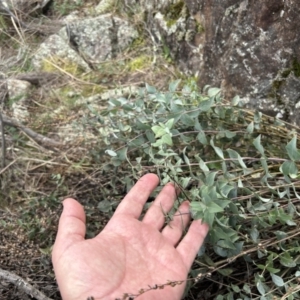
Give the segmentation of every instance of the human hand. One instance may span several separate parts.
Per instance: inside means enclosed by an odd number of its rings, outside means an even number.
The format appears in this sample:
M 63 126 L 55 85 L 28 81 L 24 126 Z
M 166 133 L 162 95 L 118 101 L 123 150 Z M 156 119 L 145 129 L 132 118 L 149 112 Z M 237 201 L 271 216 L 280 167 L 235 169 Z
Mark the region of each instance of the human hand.
M 190 223 L 189 205 L 188 201 L 183 202 L 172 221 L 164 228 L 165 220 L 164 212 L 170 211 L 176 198 L 176 192 L 173 184 L 167 184 L 159 194 L 145 215 L 142 221 L 138 220 L 146 201 L 159 182 L 157 176 L 153 174 L 147 174 L 140 179 L 119 205 L 111 219 L 103 230 L 95 238 L 84 240 L 86 228 L 85 221 L 85 214 L 82 206 L 76 201 L 72 199 L 66 199 L 63 204 L 64 209 L 59 222 L 59 228 L 54 246 L 52 259 L 57 280 L 63 300 L 85 300 L 89 297 L 93 296 L 95 300 L 104 299 L 121 299 L 125 293 L 138 295 L 140 290 L 173 281 L 182 281 L 186 280 L 189 270 L 198 251 L 208 231 L 208 226 L 199 220 L 192 222 L 186 235 L 181 239 L 184 228 Z M 139 296 L 138 299 L 158 299 L 171 300 L 180 299 L 184 291 L 185 283 L 172 287 L 168 285 L 161 289 L 153 289 Z

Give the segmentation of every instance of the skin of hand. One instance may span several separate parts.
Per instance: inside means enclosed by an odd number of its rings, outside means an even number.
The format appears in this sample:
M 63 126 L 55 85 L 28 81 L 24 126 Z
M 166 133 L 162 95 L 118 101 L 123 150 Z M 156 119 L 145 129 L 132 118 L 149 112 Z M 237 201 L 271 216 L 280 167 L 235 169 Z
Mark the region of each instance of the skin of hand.
M 95 300 L 102 299 L 122 299 L 124 293 L 133 294 L 139 294 L 140 289 L 147 289 L 151 286 L 164 284 L 170 281 L 179 281 L 186 280 L 189 270 L 198 251 L 208 231 L 208 226 L 199 220 L 192 222 L 186 235 L 182 238 L 183 231 L 190 223 L 189 205 L 188 201 L 182 202 L 176 215 L 170 223 L 165 227 L 165 212 L 170 211 L 176 198 L 176 193 L 174 185 L 170 183 L 163 188 L 141 221 L 139 217 L 148 198 L 159 182 L 158 177 L 153 174 L 147 174 L 140 179 L 121 202 L 105 228 L 95 238 L 85 240 L 86 225 L 83 207 L 73 199 L 66 199 L 63 203 L 64 208 L 59 223 L 59 227 L 52 255 L 53 266 L 63 300 L 85 300 L 89 297 L 93 296 Z M 154 289 L 138 296 L 138 300 L 149 299 L 172 300 L 181 299 L 185 286 L 185 282 L 174 287 L 166 286 L 162 289 Z

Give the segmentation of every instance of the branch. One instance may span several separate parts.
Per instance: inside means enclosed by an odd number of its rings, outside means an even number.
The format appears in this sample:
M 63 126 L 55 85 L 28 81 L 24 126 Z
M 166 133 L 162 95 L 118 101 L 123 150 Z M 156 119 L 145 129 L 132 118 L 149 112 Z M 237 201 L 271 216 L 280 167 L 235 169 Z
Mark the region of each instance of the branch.
M 63 146 L 63 144 L 52 139 L 46 137 L 40 134 L 35 132 L 29 128 L 26 127 L 22 124 L 17 121 L 10 118 L 2 114 L 3 124 L 8 126 L 12 126 L 13 127 L 18 128 L 21 130 L 37 142 L 42 144 L 43 146 L 47 146 L 53 148 L 59 148 Z
M 6 146 L 4 132 L 4 124 L 1 111 L 0 112 L 0 131 L 2 143 L 1 142 L 2 146 L 2 167 L 4 170 L 5 166 L 5 162 L 6 150 Z
M 4 270 L 0 268 L 0 278 L 2 278 L 15 285 L 20 289 L 30 296 L 35 298 L 38 300 L 51 300 L 53 299 L 49 298 L 46 296 L 41 292 L 35 288 L 30 284 L 20 277 L 19 276 L 12 273 Z

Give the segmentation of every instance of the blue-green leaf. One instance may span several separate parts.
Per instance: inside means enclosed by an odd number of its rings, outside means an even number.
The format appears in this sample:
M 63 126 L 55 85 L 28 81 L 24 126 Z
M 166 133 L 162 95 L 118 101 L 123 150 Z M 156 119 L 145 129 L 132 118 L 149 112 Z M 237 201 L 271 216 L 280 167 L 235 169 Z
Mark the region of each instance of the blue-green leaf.
M 295 135 L 292 140 L 286 145 L 286 149 L 291 160 L 295 161 L 300 160 L 300 154 L 298 149 L 297 148 L 297 139 Z
M 249 126 L 248 124 L 246 131 L 247 130 L 248 133 L 252 134 L 254 129 L 254 125 L 253 120 L 250 124 L 249 122 Z
M 169 86 L 169 91 L 173 93 L 174 92 L 175 92 L 181 80 L 179 79 L 180 80 L 176 80 L 170 83 Z
M 157 91 L 155 87 L 151 86 L 150 85 L 146 83 L 146 91 L 150 94 L 155 94 Z
M 224 211 L 224 209 L 218 205 L 213 202 L 209 202 L 211 203 L 207 204 L 207 208 L 209 213 L 216 213 Z
M 110 156 L 114 157 L 118 155 L 117 154 L 115 151 L 107 149 L 105 152 L 106 153 Z
M 298 174 L 298 170 L 297 165 L 293 162 L 295 161 L 286 161 L 280 166 L 280 170 L 284 175 L 289 176 L 294 179 L 295 178 L 297 178 Z
M 211 107 L 213 103 L 213 98 L 208 99 L 210 100 L 205 100 L 200 102 L 199 105 L 200 110 L 204 112 L 208 111 Z
M 171 146 L 173 145 L 172 138 L 170 134 L 166 134 L 162 136 L 162 141 L 163 143 L 168 145 Z
M 203 131 L 199 131 L 198 135 L 197 136 L 198 141 L 202 144 L 204 145 L 208 145 L 208 143 L 205 133 Z
M 261 295 L 265 295 L 266 291 L 265 293 L 265 289 L 261 281 L 259 280 L 256 285 L 258 290 Z
M 170 119 L 165 123 L 167 124 L 165 124 L 167 128 L 172 129 L 174 122 L 174 118 Z
M 212 146 L 216 153 L 220 158 L 224 159 L 223 151 L 221 150 L 222 149 L 214 145 L 213 139 L 211 139 L 210 142 L 211 146 Z
M 259 135 L 253 142 L 253 144 L 258 151 L 259 151 L 262 156 L 264 156 L 264 149 L 262 145 L 261 144 L 261 135 Z
M 219 88 L 209 88 L 208 91 L 208 96 L 210 97 L 214 97 L 220 93 L 221 89 Z
M 231 104 L 233 106 L 237 106 L 238 105 L 240 101 L 240 97 L 237 95 L 232 99 Z
M 227 149 L 226 151 L 227 151 L 231 159 L 233 159 L 236 164 L 236 160 L 237 160 L 242 168 L 247 169 L 247 167 L 240 156 L 237 152 L 231 149 Z
M 151 128 L 154 133 L 155 133 L 155 137 L 158 138 L 162 136 L 166 133 L 165 128 L 162 127 L 158 125 L 154 125 L 156 126 L 152 126 Z
M 209 169 L 202 159 L 200 159 L 199 164 L 201 170 L 205 172 L 209 172 L 210 170 Z
M 284 286 L 284 282 L 282 278 L 279 276 L 272 273 L 271 272 L 271 276 L 272 280 L 276 286 L 280 286 L 278 287 Z

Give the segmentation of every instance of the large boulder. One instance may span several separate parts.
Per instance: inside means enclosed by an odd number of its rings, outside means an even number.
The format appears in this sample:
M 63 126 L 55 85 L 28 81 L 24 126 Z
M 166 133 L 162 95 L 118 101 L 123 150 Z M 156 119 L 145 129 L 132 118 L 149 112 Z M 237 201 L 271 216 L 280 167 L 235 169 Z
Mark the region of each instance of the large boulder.
M 77 19 L 73 20 L 65 25 L 57 34 L 52 35 L 43 43 L 40 46 L 33 58 L 33 64 L 36 69 L 47 69 L 44 65 L 55 64 L 63 60 L 67 64 L 73 64 L 84 70 L 89 71 L 94 65 L 115 57 L 120 52 L 128 47 L 138 35 L 137 30 L 126 20 L 116 17 L 111 14 L 106 14 L 95 18 Z
M 191 15 L 197 16 L 203 23 L 204 32 L 203 45 L 199 62 L 199 83 L 202 87 L 207 84 L 222 86 L 227 98 L 239 94 L 248 107 L 256 108 L 268 114 L 280 117 L 290 122 L 300 124 L 297 116 L 300 98 L 300 37 L 299 33 L 300 9 L 298 1 L 274 0 L 250 1 L 223 0 L 205 1 L 185 0 Z
M 155 0 L 151 5 L 146 1 L 141 1 L 142 8 L 148 12 L 148 27 L 153 36 L 154 40 L 159 41 L 177 63 L 181 70 L 188 74 L 198 75 L 200 87 L 208 85 L 221 86 L 227 99 L 239 94 L 243 102 L 249 107 L 257 109 L 270 115 L 279 117 L 293 123 L 300 124 L 297 118 L 300 98 L 300 37 L 298 30 L 300 19 L 300 7 L 298 1 L 288 0 L 270 0 L 252 1 L 222 0 L 206 1 L 198 0 L 172 1 L 161 1 L 159 6 Z

